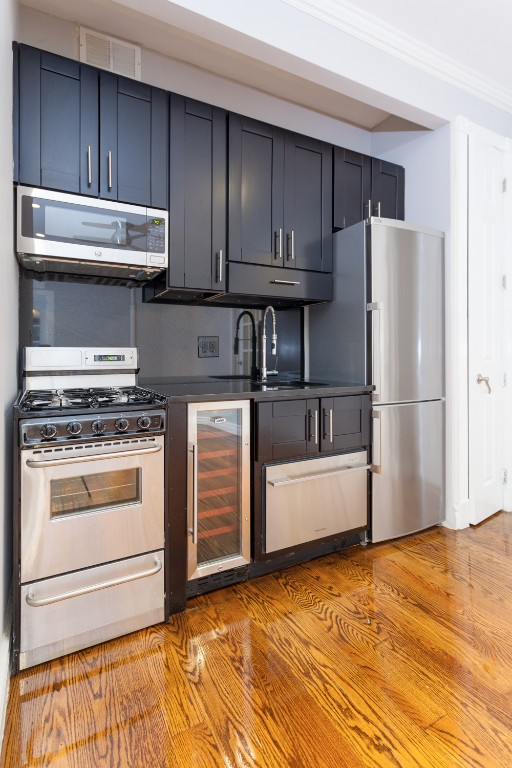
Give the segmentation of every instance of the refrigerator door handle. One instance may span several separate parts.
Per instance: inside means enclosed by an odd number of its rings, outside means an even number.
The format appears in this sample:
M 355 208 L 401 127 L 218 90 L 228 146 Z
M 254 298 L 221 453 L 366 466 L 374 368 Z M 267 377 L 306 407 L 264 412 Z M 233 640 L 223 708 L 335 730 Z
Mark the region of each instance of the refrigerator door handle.
M 372 443 L 372 457 L 371 472 L 375 474 L 383 474 L 382 457 L 382 412 L 380 411 L 372 410 L 372 417 L 373 432 Z
M 382 371 L 382 342 L 381 327 L 383 306 L 383 302 L 372 302 L 367 304 L 367 311 L 372 312 L 372 383 L 374 386 L 374 397 L 379 397 L 381 393 Z

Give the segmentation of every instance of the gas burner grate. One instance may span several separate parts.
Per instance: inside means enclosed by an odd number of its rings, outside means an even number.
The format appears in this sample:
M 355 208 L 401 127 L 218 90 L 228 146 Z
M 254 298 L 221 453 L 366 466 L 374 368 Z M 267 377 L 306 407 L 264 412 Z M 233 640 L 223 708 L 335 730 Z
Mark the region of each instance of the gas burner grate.
M 114 405 L 141 406 L 147 406 L 164 405 L 165 397 L 147 389 L 134 386 L 132 387 L 78 388 L 73 388 L 50 390 L 30 390 L 25 393 L 19 403 L 19 409 L 24 412 L 43 411 L 54 409 L 103 409 Z

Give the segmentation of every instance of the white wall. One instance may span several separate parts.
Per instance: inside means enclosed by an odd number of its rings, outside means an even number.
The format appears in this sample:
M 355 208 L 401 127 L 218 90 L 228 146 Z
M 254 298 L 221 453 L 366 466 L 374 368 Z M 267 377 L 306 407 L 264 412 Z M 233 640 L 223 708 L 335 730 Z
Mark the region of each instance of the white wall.
M 142 78 L 144 82 L 276 125 L 365 153 L 370 153 L 372 136 L 369 132 L 276 98 L 194 67 L 142 48 Z M 71 58 L 79 59 L 79 44 L 74 23 L 60 19 L 21 5 L 20 11 L 18 41 Z
M 11 241 L 5 234 L 12 231 L 13 213 L 12 172 L 12 40 L 15 36 L 16 24 L 16 0 L 4 0 L 0 5 L 0 101 L 2 107 L 0 114 L 0 229 L 5 235 L 0 240 L 0 260 L 2 264 L 2 278 L 0 282 L 0 326 L 2 334 L 0 376 L 0 399 L 3 409 L 3 418 L 0 423 L 0 536 L 2 543 L 0 550 L 0 671 L 0 739 L 3 733 L 6 698 L 9 674 L 9 645 L 11 620 L 8 608 L 12 565 L 11 553 L 12 485 L 12 405 L 17 391 L 17 359 L 18 337 L 17 319 L 18 305 L 18 272 Z

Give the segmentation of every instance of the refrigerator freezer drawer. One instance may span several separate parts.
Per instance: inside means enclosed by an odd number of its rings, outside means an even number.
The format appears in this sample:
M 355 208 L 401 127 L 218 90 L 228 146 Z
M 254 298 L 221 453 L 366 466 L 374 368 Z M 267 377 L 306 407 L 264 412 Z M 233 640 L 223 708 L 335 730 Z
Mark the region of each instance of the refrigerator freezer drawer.
M 371 540 L 377 543 L 421 530 L 439 523 L 444 519 L 444 401 L 432 401 L 394 405 L 373 406 L 373 454 Z
M 21 586 L 20 669 L 99 643 L 165 620 L 164 601 L 164 550 L 135 557 Z
M 318 458 L 267 466 L 265 470 L 265 500 L 264 523 L 265 551 L 270 553 L 340 533 L 366 528 L 368 519 L 367 502 L 368 478 L 367 451 L 359 451 L 349 454 Z

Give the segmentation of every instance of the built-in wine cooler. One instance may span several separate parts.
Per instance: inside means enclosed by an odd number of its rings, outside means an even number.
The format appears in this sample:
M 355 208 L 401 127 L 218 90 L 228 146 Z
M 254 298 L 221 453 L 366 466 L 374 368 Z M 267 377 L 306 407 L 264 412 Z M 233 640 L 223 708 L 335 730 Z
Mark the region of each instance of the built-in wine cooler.
M 189 581 L 236 569 L 249 563 L 250 557 L 250 401 L 226 401 L 189 404 L 188 411 L 188 576 Z

